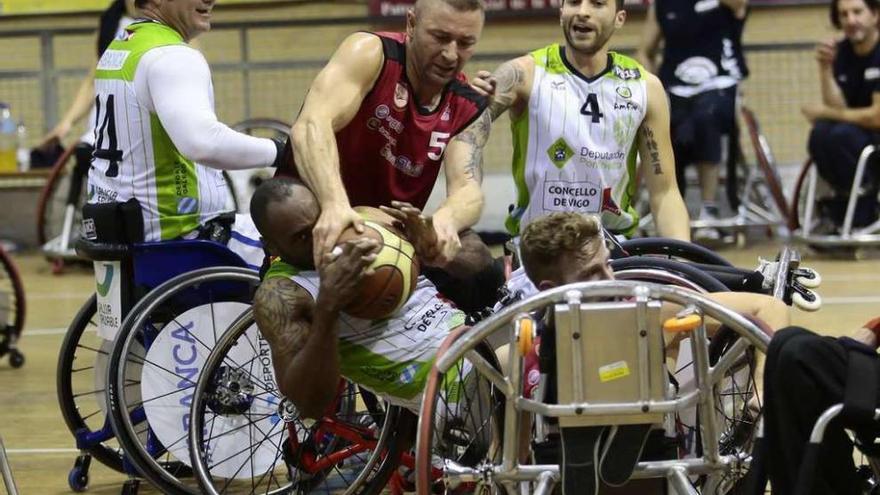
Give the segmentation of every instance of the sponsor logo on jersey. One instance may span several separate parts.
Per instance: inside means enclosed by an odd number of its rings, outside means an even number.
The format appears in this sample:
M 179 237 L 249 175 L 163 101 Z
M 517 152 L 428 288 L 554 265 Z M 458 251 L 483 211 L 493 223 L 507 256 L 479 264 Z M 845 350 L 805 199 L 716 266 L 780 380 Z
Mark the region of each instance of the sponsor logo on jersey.
M 562 137 L 560 138 L 548 148 L 547 153 L 550 160 L 559 170 L 563 169 L 567 163 L 575 154 L 575 152 Z
M 443 112 L 440 120 L 446 122 L 450 120 L 451 118 L 451 114 L 449 106 L 446 106 L 446 107 Z
M 612 188 L 605 188 L 602 193 L 602 212 L 608 211 L 615 215 L 620 215 L 621 211 L 619 207 L 613 199 L 612 196 Z
M 424 165 L 419 163 L 413 163 L 411 159 L 405 156 L 394 156 L 394 155 L 389 146 L 385 146 L 380 152 L 385 159 L 395 168 L 407 175 L 413 177 L 418 177 L 422 175 L 424 169 Z
M 198 201 L 196 198 L 186 197 L 181 197 L 178 201 L 177 210 L 178 214 L 184 215 L 189 214 L 193 214 L 197 212 L 198 205 Z
M 374 131 L 378 130 L 381 125 L 381 121 L 376 117 L 372 117 L 368 119 L 367 124 L 367 128 L 373 131 Z
M 566 85 L 565 81 L 552 81 L 551 84 L 552 89 L 557 90 L 565 90 L 566 86 Z
M 387 118 L 391 114 L 390 109 L 386 104 L 382 104 L 377 107 L 375 111 L 375 115 L 378 119 L 383 120 Z
M 626 86 L 618 86 L 616 89 L 616 93 L 621 97 L 625 99 L 628 99 L 632 97 L 632 92 L 630 88 Z
M 864 70 L 864 77 L 866 81 L 873 80 L 880 78 L 880 68 L 876 67 L 870 67 Z
M 695 56 L 685 60 L 678 65 L 675 70 L 675 76 L 680 80 L 686 84 L 693 85 L 699 85 L 717 76 L 719 72 L 717 65 L 710 58 L 699 56 Z
M 403 325 L 405 330 L 415 330 L 423 333 L 436 328 L 445 318 L 449 312 L 450 307 L 438 300 L 434 305 L 430 307 L 425 311 L 421 311 L 415 315 Z
M 596 151 L 586 147 L 582 147 L 580 150 L 580 156 L 593 160 L 623 160 L 625 157 L 625 153 L 621 151 Z
M 405 367 L 401 372 L 397 380 L 402 384 L 408 384 L 413 382 L 417 376 L 419 369 L 419 364 L 412 364 Z
M 409 98 L 409 94 L 407 88 L 400 83 L 397 83 L 395 90 L 394 99 L 394 104 L 397 109 L 401 110 L 405 109 L 408 103 Z
M 614 75 L 620 79 L 625 80 L 640 79 L 641 75 L 640 70 L 636 68 L 623 68 L 616 65 L 612 68 Z
M 639 106 L 629 101 L 624 102 L 614 102 L 613 108 L 616 110 L 633 111 L 639 110 Z
M 126 50 L 112 50 L 108 49 L 103 54 L 97 66 L 97 70 L 105 70 L 110 71 L 123 69 L 122 68 L 131 52 Z
M 602 189 L 600 185 L 589 181 L 576 182 L 554 181 L 544 181 L 544 211 L 579 211 L 589 213 L 599 213 L 601 207 Z

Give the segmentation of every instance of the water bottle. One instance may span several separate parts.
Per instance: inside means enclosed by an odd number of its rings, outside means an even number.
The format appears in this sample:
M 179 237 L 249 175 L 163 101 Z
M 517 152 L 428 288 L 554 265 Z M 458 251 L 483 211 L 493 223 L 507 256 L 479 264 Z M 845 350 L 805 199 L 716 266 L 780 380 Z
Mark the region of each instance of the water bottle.
M 18 170 L 21 172 L 26 172 L 30 170 L 30 150 L 27 145 L 27 131 L 26 127 L 22 121 L 19 121 L 17 128 L 17 160 Z
M 17 171 L 17 126 L 12 118 L 9 105 L 4 103 L 0 103 L 0 173 L 12 173 Z

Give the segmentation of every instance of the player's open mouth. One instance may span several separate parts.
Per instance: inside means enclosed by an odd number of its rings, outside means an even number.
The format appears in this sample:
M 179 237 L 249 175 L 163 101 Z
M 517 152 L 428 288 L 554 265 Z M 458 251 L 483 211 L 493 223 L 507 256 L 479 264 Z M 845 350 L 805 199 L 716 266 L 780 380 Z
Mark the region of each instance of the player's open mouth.
M 577 33 L 582 34 L 588 34 L 594 32 L 594 29 L 587 25 L 572 24 L 572 30 Z
M 209 16 L 211 12 L 211 9 L 209 8 L 200 8 L 195 10 L 202 15 Z

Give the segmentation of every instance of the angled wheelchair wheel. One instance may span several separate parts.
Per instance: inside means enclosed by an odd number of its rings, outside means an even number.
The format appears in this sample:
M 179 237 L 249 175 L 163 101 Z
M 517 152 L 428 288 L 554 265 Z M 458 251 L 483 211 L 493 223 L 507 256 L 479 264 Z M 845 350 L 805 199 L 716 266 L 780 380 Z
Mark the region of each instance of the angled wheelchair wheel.
M 10 358 L 10 363 L 13 368 L 20 368 L 24 363 L 24 356 L 19 350 L 17 344 L 23 330 L 26 310 L 24 288 L 18 271 L 10 256 L 0 247 L 0 357 L 8 354 Z
M 56 388 L 60 411 L 68 428 L 77 441 L 77 446 L 83 453 L 92 457 L 116 471 L 123 472 L 122 455 L 108 423 L 105 395 L 106 389 L 106 363 L 110 347 L 109 343 L 96 334 L 97 325 L 96 320 L 97 305 L 96 296 L 92 295 L 81 308 L 70 325 L 62 343 L 56 373 Z
M 169 280 L 159 286 L 135 304 L 122 324 L 109 357 L 110 377 L 107 394 L 111 423 L 118 439 L 129 459 L 141 475 L 165 493 L 174 494 L 198 493 L 190 466 L 186 438 L 189 425 L 189 410 L 196 380 L 205 360 L 221 334 L 240 314 L 248 310 L 259 278 L 255 272 L 243 268 L 217 267 L 192 271 Z
M 316 421 L 301 418 L 293 404 L 281 395 L 276 386 L 268 345 L 255 326 L 251 310 L 240 316 L 221 337 L 207 359 L 194 392 L 189 440 L 192 463 L 201 491 L 208 494 L 331 493 L 360 494 L 381 493 L 397 466 L 403 450 L 411 443 L 414 426 L 414 417 L 394 406 L 388 406 L 371 393 L 345 380 L 340 382 L 336 400 L 328 409 L 326 416 Z
M 63 228 L 69 197 L 77 198 L 79 207 L 85 202 L 86 193 L 84 185 L 85 178 L 75 178 L 76 171 L 74 155 L 75 146 L 71 146 L 62 155 L 54 165 L 40 195 L 37 205 L 37 232 L 38 240 L 41 246 L 61 235 Z M 78 218 L 74 218 L 74 224 L 78 230 L 79 223 Z M 75 204 L 74 211 L 78 210 Z M 69 246 L 73 247 L 73 241 Z M 76 190 L 72 191 L 73 186 Z
M 463 482 L 445 477 L 444 473 L 457 467 L 476 468 L 486 463 L 497 463 L 502 452 L 505 406 L 505 399 L 500 389 L 496 388 L 486 372 L 500 374 L 500 365 L 493 350 L 486 343 L 479 343 L 460 361 L 442 374 L 433 369 L 428 378 L 419 416 L 418 441 L 416 447 L 416 493 L 487 493 L 495 488 L 478 482 Z M 450 346 L 466 334 L 468 329 L 463 327 L 449 335 L 438 351 L 437 357 L 442 356 Z
M 664 257 L 670 259 L 730 267 L 731 263 L 715 252 L 702 246 L 693 243 L 667 238 L 648 237 L 628 240 L 620 244 L 620 250 L 615 250 L 613 254 L 615 259 L 625 256 L 641 256 Z

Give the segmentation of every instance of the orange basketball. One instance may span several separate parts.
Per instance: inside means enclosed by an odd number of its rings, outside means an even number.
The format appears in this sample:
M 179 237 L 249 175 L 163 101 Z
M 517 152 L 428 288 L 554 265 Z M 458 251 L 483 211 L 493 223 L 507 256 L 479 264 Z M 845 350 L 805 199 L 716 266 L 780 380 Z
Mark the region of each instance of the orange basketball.
M 338 243 L 363 237 L 375 239 L 381 244 L 381 249 L 371 267 L 374 271 L 373 275 L 364 276 L 358 287 L 358 295 L 343 311 L 349 315 L 358 318 L 372 320 L 384 319 L 392 315 L 404 305 L 415 289 L 420 269 L 412 244 L 388 227 L 367 220 L 364 234 L 359 234 L 352 228 L 346 229 L 340 236 Z

